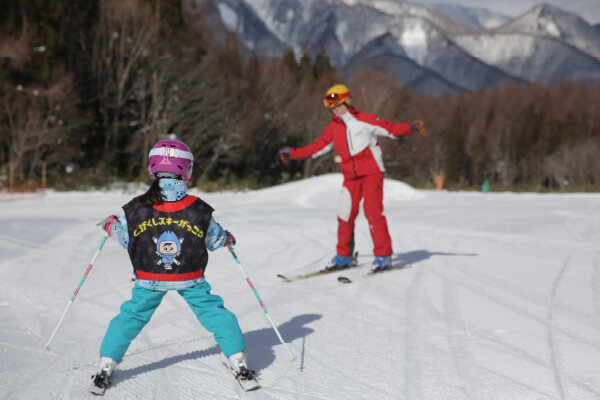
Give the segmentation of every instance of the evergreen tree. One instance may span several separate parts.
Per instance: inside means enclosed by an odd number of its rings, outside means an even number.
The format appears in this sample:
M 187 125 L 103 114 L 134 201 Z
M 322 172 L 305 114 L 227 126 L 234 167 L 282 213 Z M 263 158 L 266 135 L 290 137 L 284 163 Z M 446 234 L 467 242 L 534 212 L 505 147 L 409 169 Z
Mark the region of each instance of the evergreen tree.
M 319 80 L 320 78 L 328 76 L 335 73 L 335 68 L 331 65 L 330 60 L 325 50 L 324 46 L 321 46 L 316 56 L 314 61 L 313 74 L 316 80 Z
M 141 0 L 141 2 L 151 6 L 155 17 L 160 26 L 161 35 L 168 35 L 170 41 L 174 43 L 183 44 L 185 40 L 185 29 L 181 5 L 181 0 Z
M 286 49 L 282 57 L 282 63 L 296 76 L 298 75 L 299 67 L 298 63 L 296 60 L 295 54 L 292 48 L 291 47 Z
M 307 82 L 312 83 L 314 80 L 313 66 L 311 56 L 308 49 L 305 45 L 302 51 L 302 55 L 299 61 L 298 70 L 298 79 Z
M 448 182 L 459 182 L 464 176 L 466 157 L 465 145 L 466 131 L 466 126 L 462 114 L 461 107 L 456 107 L 448 132 L 448 139 L 445 164 L 445 177 Z
M 243 73 L 243 62 L 237 37 L 234 33 L 228 32 L 226 35 L 224 44 L 221 50 L 219 61 L 221 67 L 223 71 L 227 71 L 236 77 L 241 77 Z

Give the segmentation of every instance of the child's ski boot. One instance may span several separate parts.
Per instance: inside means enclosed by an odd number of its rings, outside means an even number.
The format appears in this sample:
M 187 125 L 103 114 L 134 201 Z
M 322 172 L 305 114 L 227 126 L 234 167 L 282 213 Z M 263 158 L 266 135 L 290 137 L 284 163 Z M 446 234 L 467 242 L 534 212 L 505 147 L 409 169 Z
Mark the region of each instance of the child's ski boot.
M 235 378 L 244 391 L 249 391 L 254 390 L 259 388 L 260 386 L 254 375 L 254 371 L 250 370 L 247 365 L 246 357 L 245 352 L 240 352 L 232 355 L 228 357 L 229 365 L 233 373 Z
M 101 357 L 100 365 L 96 374 L 91 376 L 93 380 L 92 384 L 91 393 L 97 395 L 104 395 L 105 392 L 108 386 L 110 386 L 110 378 L 117 364 L 114 360 L 108 357 Z

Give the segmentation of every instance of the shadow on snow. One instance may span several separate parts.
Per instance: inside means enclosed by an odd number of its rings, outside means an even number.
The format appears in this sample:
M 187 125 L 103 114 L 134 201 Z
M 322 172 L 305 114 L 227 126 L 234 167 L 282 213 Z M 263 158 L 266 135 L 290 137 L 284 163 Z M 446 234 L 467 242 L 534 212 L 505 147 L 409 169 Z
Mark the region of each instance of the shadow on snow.
M 258 372 L 266 368 L 275 361 L 275 356 L 274 347 L 281 344 L 274 330 L 270 327 L 248 332 L 244 334 L 247 350 L 249 367 Z M 113 377 L 113 385 L 151 371 L 165 368 L 183 361 L 193 360 L 209 356 L 221 354 L 221 348 L 216 344 L 209 348 L 205 349 L 172 356 L 147 364 L 124 370 L 117 370 Z M 310 323 L 323 317 L 318 314 L 305 314 L 294 317 L 289 321 L 280 325 L 278 328 L 284 340 L 288 343 L 300 338 L 303 338 L 315 331 L 307 326 Z M 135 353 L 128 356 L 131 357 L 135 356 Z
M 474 253 L 460 253 L 438 252 L 431 252 L 427 250 L 416 250 L 405 253 L 397 253 L 392 255 L 392 263 L 395 268 L 400 268 L 426 260 L 434 256 L 478 256 Z

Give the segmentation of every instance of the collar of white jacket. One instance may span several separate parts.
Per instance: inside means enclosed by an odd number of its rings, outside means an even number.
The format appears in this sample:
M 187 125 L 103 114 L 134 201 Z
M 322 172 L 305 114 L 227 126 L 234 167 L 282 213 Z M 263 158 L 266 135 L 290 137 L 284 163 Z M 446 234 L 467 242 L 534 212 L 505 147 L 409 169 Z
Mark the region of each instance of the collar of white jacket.
M 345 113 L 336 115 L 344 122 L 344 124 L 348 125 L 349 122 L 354 121 L 357 119 L 349 112 L 347 112 Z

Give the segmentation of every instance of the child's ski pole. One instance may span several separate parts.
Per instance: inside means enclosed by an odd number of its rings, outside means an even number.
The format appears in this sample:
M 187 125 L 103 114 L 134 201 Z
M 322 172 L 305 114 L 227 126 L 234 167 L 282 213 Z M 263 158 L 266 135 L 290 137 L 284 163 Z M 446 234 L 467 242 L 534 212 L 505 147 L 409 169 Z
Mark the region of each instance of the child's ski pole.
M 287 345 L 284 341 L 279 331 L 275 325 L 264 303 L 246 272 L 239 259 L 233 249 L 232 246 L 228 246 L 228 248 L 234 258 L 242 273 L 245 279 L 251 288 L 258 301 L 264 312 L 267 318 L 275 332 L 279 340 L 284 346 L 288 353 L 292 362 L 295 358 Z
M 96 252 L 86 270 L 80 282 L 74 292 L 68 303 L 68 304 L 58 322 L 51 336 L 48 341 L 44 346 L 42 351 L 40 357 L 43 356 L 45 351 L 49 350 L 49 346 L 57 332 L 65 317 L 69 309 L 73 303 L 80 289 L 83 285 L 98 255 L 102 249 L 108 237 L 109 236 L 104 236 L 100 243 Z

